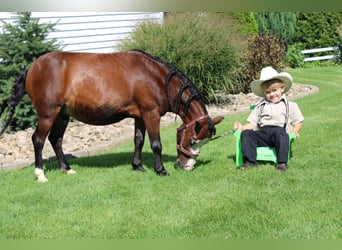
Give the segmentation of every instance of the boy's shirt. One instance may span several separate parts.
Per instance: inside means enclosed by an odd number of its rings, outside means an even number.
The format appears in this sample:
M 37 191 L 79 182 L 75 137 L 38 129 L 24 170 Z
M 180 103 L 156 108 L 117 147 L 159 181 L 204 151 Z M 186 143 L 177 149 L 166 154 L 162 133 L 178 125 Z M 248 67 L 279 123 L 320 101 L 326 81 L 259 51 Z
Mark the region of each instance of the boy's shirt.
M 287 124 L 286 129 L 287 131 L 291 130 L 294 125 L 298 123 L 303 122 L 304 118 L 298 106 L 295 102 L 289 101 L 287 100 L 285 95 L 283 95 L 278 103 L 274 103 L 270 102 L 264 99 L 259 103 L 256 106 L 247 119 L 247 121 L 255 125 L 257 129 L 266 126 L 275 126 L 284 127 L 286 121 L 287 119 Z M 289 114 L 288 119 L 286 118 L 287 112 L 287 104 L 288 106 L 288 112 Z

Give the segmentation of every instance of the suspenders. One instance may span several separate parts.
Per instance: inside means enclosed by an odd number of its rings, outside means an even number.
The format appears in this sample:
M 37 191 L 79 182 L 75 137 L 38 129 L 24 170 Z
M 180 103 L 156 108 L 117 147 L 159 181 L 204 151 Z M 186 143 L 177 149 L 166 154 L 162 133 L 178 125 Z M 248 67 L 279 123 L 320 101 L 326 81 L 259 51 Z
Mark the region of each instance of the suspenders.
M 286 107 L 285 122 L 283 127 L 286 129 L 288 123 L 289 115 L 289 104 L 287 100 L 285 99 L 283 99 L 284 103 L 285 103 Z M 261 114 L 265 106 L 266 102 L 264 101 L 263 101 L 259 104 L 260 108 L 258 115 L 258 122 L 257 124 L 260 129 L 260 124 Z

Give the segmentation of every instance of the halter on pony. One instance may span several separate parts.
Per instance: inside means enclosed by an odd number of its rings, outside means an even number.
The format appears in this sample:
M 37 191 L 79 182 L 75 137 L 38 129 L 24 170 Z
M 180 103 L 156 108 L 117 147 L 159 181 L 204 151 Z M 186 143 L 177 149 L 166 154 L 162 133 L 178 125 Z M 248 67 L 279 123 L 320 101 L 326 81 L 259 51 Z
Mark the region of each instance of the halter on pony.
M 191 102 L 196 99 L 201 105 L 204 111 L 205 115 L 201 116 L 198 118 L 189 122 L 188 124 L 183 124 L 176 130 L 182 133 L 180 141 L 177 144 L 177 149 L 186 155 L 192 157 L 198 157 L 199 153 L 188 150 L 184 148 L 183 144 L 185 139 L 185 135 L 189 128 L 195 124 L 195 123 L 208 118 L 208 125 L 210 130 L 213 134 L 217 133 L 215 128 L 214 123 L 207 113 L 203 100 L 198 90 L 182 72 L 176 68 L 171 66 L 172 67 L 168 74 L 165 82 L 165 86 L 167 98 L 169 102 L 169 108 L 175 114 L 179 115 L 181 105 L 182 101 L 182 96 L 185 90 L 189 89 L 190 93 L 191 93 L 187 100 L 184 104 L 184 115 L 185 116 L 181 117 L 183 121 L 187 115 L 189 108 Z M 177 100 L 177 104 L 175 108 L 171 106 L 168 90 L 169 83 L 173 76 L 176 75 L 180 76 L 183 84 L 179 90 Z M 199 142 L 199 140 L 195 134 L 191 139 L 191 144 L 195 144 Z M 208 140 L 204 140 L 205 143 Z

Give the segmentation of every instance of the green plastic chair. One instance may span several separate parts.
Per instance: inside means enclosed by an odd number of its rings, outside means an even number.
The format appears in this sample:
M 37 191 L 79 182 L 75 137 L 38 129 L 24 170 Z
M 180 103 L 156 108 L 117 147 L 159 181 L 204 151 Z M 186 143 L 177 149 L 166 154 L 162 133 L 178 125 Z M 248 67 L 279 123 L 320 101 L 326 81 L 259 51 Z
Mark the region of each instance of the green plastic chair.
M 274 147 L 257 147 L 257 161 L 269 161 L 274 163 L 277 164 L 277 158 L 276 151 Z M 240 166 L 243 165 L 243 158 L 241 144 L 241 131 L 238 130 L 234 132 L 234 135 L 236 139 L 236 166 Z M 289 137 L 289 159 L 292 155 L 292 151 L 291 150 L 292 144 L 294 141 L 296 137 L 295 133 L 288 133 Z
M 277 164 L 277 156 L 276 151 L 274 147 L 257 147 L 257 161 L 269 161 L 274 163 Z M 234 132 L 234 135 L 236 139 L 236 166 L 240 166 L 243 165 L 243 158 L 241 144 L 241 131 L 238 130 Z M 292 155 L 292 144 L 296 138 L 296 134 L 294 133 L 288 133 L 289 139 L 289 160 Z M 253 111 L 256 105 L 251 105 L 250 107 L 250 111 Z

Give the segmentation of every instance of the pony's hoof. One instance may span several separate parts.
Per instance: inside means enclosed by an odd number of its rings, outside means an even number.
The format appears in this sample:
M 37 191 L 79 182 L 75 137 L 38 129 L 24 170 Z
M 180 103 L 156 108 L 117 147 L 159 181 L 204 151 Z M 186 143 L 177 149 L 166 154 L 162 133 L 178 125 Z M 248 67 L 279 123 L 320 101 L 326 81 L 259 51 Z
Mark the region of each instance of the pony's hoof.
M 37 181 L 40 183 L 44 183 L 48 181 L 49 180 L 45 177 L 44 172 L 42 169 L 36 168 L 35 169 L 34 173 L 37 178 Z
M 145 172 L 145 170 L 142 166 L 138 166 L 138 167 L 133 168 L 134 171 L 141 172 Z
M 76 174 L 76 171 L 72 169 L 67 169 L 69 170 L 63 169 L 61 169 L 62 174 L 63 173 L 67 173 L 65 174 L 70 175 Z
M 163 169 L 159 171 L 156 171 L 156 174 L 160 176 L 169 176 L 169 173 L 164 169 Z
M 39 183 L 43 183 L 48 182 L 48 179 L 44 176 L 39 176 L 37 180 Z
M 76 171 L 72 169 L 68 169 L 70 170 L 67 170 L 67 174 L 70 175 L 76 174 Z

